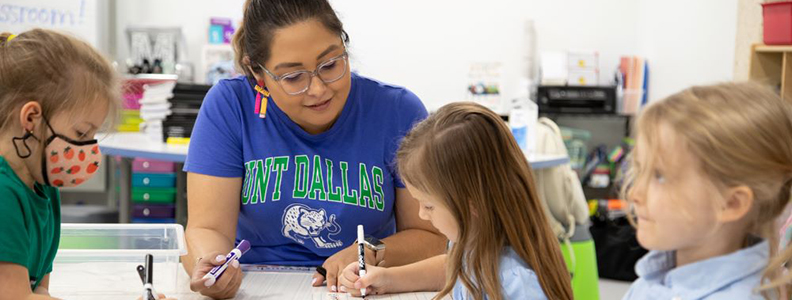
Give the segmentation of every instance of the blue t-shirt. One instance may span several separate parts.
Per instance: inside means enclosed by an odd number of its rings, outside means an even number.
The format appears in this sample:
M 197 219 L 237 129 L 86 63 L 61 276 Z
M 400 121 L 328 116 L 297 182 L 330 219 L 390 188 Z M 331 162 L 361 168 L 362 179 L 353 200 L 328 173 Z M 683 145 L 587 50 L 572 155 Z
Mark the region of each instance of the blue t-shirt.
M 427 116 L 426 109 L 416 95 L 404 88 L 387 85 L 352 73 L 350 93 L 339 117 L 329 130 L 316 135 L 309 134 L 296 124 L 269 99 L 265 119 L 254 112 L 256 93 L 246 77 L 221 81 L 210 90 L 204 101 L 192 134 L 184 171 L 222 177 L 243 177 L 236 240 L 247 239 L 251 244 L 251 250 L 240 259 L 242 263 L 293 265 L 320 265 L 325 259 L 355 242 L 357 224 L 363 224 L 367 233 L 382 239 L 395 232 L 395 189 L 404 187 L 395 170 L 395 153 L 401 140 L 414 124 Z

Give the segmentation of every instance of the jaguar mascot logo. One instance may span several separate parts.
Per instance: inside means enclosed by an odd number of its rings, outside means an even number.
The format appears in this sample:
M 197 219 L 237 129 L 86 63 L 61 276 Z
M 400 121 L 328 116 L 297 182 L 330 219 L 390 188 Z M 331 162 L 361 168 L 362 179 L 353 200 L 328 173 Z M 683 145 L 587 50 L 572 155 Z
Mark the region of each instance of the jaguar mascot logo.
M 289 206 L 285 209 L 283 217 L 283 227 L 282 232 L 284 236 L 293 240 L 300 244 L 304 244 L 306 240 L 311 240 L 317 248 L 332 248 L 341 247 L 343 242 L 331 239 L 329 235 L 336 235 L 341 229 L 335 220 L 335 214 L 330 215 L 329 220 L 324 209 L 315 209 L 303 204 L 296 203 Z

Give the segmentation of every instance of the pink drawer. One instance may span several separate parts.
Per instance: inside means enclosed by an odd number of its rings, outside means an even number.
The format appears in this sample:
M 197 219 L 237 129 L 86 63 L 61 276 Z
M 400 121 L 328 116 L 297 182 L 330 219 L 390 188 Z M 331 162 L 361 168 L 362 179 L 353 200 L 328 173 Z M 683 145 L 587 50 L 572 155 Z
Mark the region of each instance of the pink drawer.
M 155 160 L 141 159 L 138 158 L 133 160 L 133 172 L 152 173 L 171 173 L 175 172 L 175 163 L 173 162 L 159 161 Z

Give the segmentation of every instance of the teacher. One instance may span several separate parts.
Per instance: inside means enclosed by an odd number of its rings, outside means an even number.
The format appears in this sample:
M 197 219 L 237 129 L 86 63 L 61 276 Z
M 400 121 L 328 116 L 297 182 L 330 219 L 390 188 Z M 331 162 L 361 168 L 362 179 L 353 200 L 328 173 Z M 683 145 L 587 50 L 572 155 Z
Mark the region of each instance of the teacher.
M 314 274 L 314 287 L 326 281 L 329 291 L 337 291 L 337 278 L 345 266 L 357 260 L 356 245 L 356 226 L 363 224 L 367 234 L 383 240 L 386 255 L 367 250 L 367 263 L 389 266 L 403 265 L 437 255 L 444 251 L 446 241 L 431 225 L 418 217 L 418 204 L 406 190 L 395 169 L 395 153 L 401 140 L 414 124 L 428 115 L 417 96 L 405 88 L 389 85 L 351 72 L 347 47 L 350 38 L 327 0 L 248 0 L 245 4 L 243 21 L 233 40 L 237 64 L 245 76 L 219 82 L 206 95 L 194 128 L 184 169 L 187 173 L 188 201 L 188 220 L 186 234 L 189 254 L 181 259 L 191 278 L 191 288 L 215 299 L 235 296 L 242 280 L 242 272 L 234 265 L 210 288 L 200 278 L 243 238 L 251 243 L 251 250 L 240 259 L 242 263 L 306 266 L 324 266 L 327 276 Z

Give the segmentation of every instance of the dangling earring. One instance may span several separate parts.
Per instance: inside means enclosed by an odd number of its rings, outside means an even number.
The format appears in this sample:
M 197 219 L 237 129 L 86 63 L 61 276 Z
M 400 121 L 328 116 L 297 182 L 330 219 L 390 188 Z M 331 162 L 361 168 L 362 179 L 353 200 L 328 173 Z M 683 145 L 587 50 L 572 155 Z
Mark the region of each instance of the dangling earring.
M 262 119 L 266 117 L 266 113 L 268 101 L 270 94 L 268 90 L 264 84 L 263 80 L 258 80 L 258 81 L 254 89 L 257 91 L 255 106 L 255 113 L 259 115 Z
M 12 140 L 15 150 L 17 154 L 20 158 L 25 159 L 31 156 L 32 152 L 30 148 L 26 143 L 26 140 L 32 137 L 37 140 L 38 140 L 38 138 L 34 136 L 32 130 L 28 130 L 22 137 L 13 137 Z M 27 151 L 27 152 L 28 153 L 23 155 L 20 151 L 20 148 L 17 142 L 22 140 L 22 144 Z

